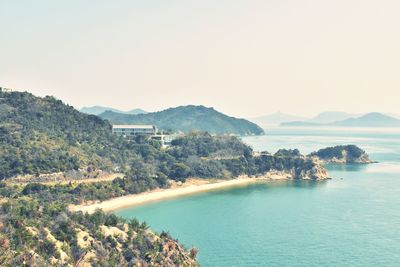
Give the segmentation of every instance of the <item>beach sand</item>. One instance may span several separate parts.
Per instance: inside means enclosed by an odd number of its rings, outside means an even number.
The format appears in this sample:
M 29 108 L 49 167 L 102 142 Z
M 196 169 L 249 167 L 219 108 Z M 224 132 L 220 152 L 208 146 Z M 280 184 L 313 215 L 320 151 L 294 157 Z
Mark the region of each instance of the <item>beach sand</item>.
M 122 208 L 144 204 L 150 202 L 159 201 L 165 199 L 172 198 L 220 189 L 238 186 L 242 186 L 260 181 L 265 181 L 265 179 L 242 177 L 230 180 L 217 180 L 195 179 L 188 179 L 188 181 L 179 186 L 176 184 L 172 185 L 171 188 L 165 189 L 157 189 L 137 194 L 124 196 L 88 205 L 70 205 L 69 209 L 72 211 L 79 211 L 92 213 L 97 209 L 101 209 L 106 212 L 117 210 Z
M 69 208 L 72 211 L 79 211 L 92 213 L 97 209 L 101 209 L 106 212 L 112 211 L 128 207 L 140 205 L 151 202 L 188 195 L 226 188 L 244 186 L 252 183 L 261 182 L 286 181 L 293 178 L 291 173 L 280 171 L 274 171 L 274 170 L 256 178 L 251 178 L 247 176 L 241 176 L 237 178 L 229 180 L 215 179 L 209 179 L 193 178 L 187 179 L 185 183 L 181 184 L 172 181 L 170 188 L 164 189 L 157 189 L 137 194 L 123 196 L 101 202 L 79 205 L 70 205 Z

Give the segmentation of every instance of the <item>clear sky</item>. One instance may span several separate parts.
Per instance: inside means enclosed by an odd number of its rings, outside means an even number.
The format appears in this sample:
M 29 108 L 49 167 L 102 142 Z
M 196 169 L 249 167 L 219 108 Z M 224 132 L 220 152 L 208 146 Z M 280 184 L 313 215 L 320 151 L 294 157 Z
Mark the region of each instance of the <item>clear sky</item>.
M 152 111 L 178 105 L 199 104 L 213 107 L 228 114 L 241 117 L 251 117 L 279 111 L 308 116 L 323 110 L 339 110 L 357 113 L 372 111 L 400 113 L 400 1 L 396 0 L 170 0 L 106 0 L 58 0 L 0 0 L 0 86 L 26 89 L 37 95 L 53 95 L 78 108 L 83 106 L 104 105 L 122 109 L 141 108 Z

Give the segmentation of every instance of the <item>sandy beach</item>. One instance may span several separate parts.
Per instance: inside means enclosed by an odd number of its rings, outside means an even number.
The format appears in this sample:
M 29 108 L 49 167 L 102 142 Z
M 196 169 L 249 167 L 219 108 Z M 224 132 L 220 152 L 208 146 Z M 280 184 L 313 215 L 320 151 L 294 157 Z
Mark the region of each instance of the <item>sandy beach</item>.
M 173 186 L 172 188 L 164 189 L 158 189 L 138 194 L 124 196 L 88 205 L 70 205 L 70 211 L 80 211 L 92 213 L 97 209 L 102 209 L 107 212 L 127 207 L 144 204 L 150 202 L 159 201 L 165 199 L 178 197 L 198 193 L 221 189 L 236 186 L 242 186 L 264 180 L 265 181 L 266 179 L 242 177 L 231 180 L 216 180 L 192 179 L 180 186 Z M 274 180 L 273 178 L 267 180 Z

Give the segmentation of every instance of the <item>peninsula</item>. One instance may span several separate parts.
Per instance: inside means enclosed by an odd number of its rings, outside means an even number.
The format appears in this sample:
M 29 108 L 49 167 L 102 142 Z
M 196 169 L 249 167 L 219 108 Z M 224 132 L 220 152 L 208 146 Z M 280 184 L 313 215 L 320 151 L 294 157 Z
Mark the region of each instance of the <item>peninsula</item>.
M 237 137 L 229 135 L 212 135 L 206 132 L 190 132 L 172 141 L 168 147 L 162 146 L 160 142 L 143 135 L 126 136 L 114 134 L 110 123 L 94 115 L 84 114 L 52 97 L 37 97 L 29 93 L 10 90 L 0 90 L 0 155 L 0 234 L 1 264 L 17 266 L 74 265 L 87 267 L 89 263 L 114 265 L 171 266 L 197 266 L 196 249 L 186 249 L 166 233 L 152 233 L 145 224 L 135 220 L 127 221 L 112 214 L 107 214 L 95 208 L 102 208 L 107 211 L 129 205 L 233 186 L 241 186 L 261 180 L 291 179 L 298 180 L 322 180 L 328 178 L 325 170 L 318 160 L 301 155 L 298 150 L 279 150 L 276 154 L 257 153 Z M 195 183 L 189 177 L 198 177 Z M 74 205 L 81 208 L 71 209 Z M 85 208 L 86 204 L 95 204 Z

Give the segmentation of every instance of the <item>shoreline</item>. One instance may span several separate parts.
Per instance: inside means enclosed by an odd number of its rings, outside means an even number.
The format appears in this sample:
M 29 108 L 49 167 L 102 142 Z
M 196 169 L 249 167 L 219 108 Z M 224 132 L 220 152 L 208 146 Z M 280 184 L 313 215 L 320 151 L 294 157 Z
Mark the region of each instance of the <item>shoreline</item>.
M 264 177 L 258 178 L 243 177 L 230 180 L 219 180 L 215 181 L 207 180 L 200 181 L 200 179 L 192 180 L 193 183 L 185 184 L 185 183 L 178 187 L 163 189 L 157 189 L 137 194 L 123 196 L 87 205 L 69 205 L 69 211 L 79 211 L 91 213 L 95 212 L 96 209 L 101 209 L 106 212 L 109 212 L 129 207 L 139 206 L 147 203 L 189 195 L 222 189 L 231 187 L 242 186 L 258 182 L 264 182 L 280 180 L 289 180 L 285 177 L 275 178 L 270 177 L 266 178 Z

